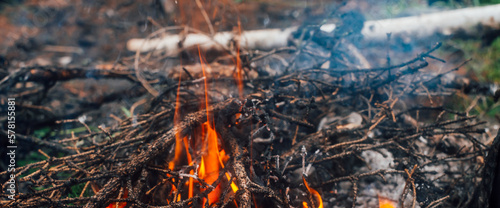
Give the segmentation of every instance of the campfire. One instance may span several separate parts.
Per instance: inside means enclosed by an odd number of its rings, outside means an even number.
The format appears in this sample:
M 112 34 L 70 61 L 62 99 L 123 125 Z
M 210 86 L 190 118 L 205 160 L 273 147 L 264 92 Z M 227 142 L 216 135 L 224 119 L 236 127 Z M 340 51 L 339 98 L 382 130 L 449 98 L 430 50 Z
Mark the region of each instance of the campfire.
M 496 101 L 500 95 L 497 85 L 474 80 L 455 73 L 470 60 L 453 65 L 446 63 L 437 51 L 443 44 L 429 41 L 417 54 L 393 54 L 390 48 L 362 48 L 358 41 L 362 40 L 364 19 L 351 11 L 339 10 L 334 27 L 306 26 L 273 29 L 270 34 L 288 35 L 271 44 L 250 40 L 270 31 L 244 29 L 240 19 L 231 31 L 206 34 L 190 27 L 167 28 L 153 33 L 147 39 L 131 39 L 127 47 L 135 47 L 130 57 L 123 57 L 112 65 L 102 64 L 90 67 L 29 65 L 16 68 L 0 82 L 1 103 L 11 97 L 15 97 L 18 129 L 14 134 L 2 129 L 3 136 L 13 135 L 24 144 L 36 144 L 35 151 L 44 156 L 44 160 L 16 167 L 14 171 L 0 172 L 3 185 L 1 207 L 120 207 L 224 207 L 243 208 L 286 207 L 309 208 L 344 207 L 485 207 L 489 202 L 496 169 L 500 137 L 490 124 L 471 112 L 472 107 L 459 109 L 453 103 L 468 96 L 476 96 Z M 54 104 L 80 96 L 67 83 L 73 80 L 86 82 L 92 78 L 111 83 L 123 81 L 119 86 L 124 88 L 95 96 L 91 93 L 73 109 L 53 109 Z M 95 115 L 88 112 L 105 107 L 104 103 L 123 101 L 131 105 L 121 108 L 112 105 L 106 116 L 109 123 L 96 125 Z M 28 125 L 31 121 L 35 125 L 50 125 L 53 131 L 72 129 L 68 134 L 55 133 L 37 136 Z M 15 197 L 7 201 L 12 177 L 16 186 Z M 386 35 L 386 42 L 402 39 L 396 35 Z M 82 132 L 74 132 L 75 128 L 84 128 Z M 125 112 L 118 117 L 115 110 Z M 210 18 L 206 12 L 203 17 Z

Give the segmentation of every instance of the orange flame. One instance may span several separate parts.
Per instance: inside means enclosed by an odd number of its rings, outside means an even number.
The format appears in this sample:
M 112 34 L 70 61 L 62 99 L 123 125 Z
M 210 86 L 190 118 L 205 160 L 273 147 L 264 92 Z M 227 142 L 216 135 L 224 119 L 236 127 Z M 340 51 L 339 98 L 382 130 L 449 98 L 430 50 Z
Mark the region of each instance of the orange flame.
M 188 163 L 191 165 L 192 164 L 192 160 L 191 155 L 189 152 L 188 147 L 188 138 L 186 137 L 183 138 L 185 148 L 187 149 L 185 151 L 187 154 Z M 194 179 L 190 177 L 188 183 L 188 197 L 191 198 L 193 197 L 193 187 Z M 194 170 L 191 170 L 190 173 L 192 175 L 194 174 Z
M 168 167 L 171 171 L 178 165 L 182 162 L 183 157 L 183 153 L 186 153 L 187 162 L 190 164 L 192 163 L 192 159 L 188 149 L 189 146 L 187 137 L 182 138 L 178 132 L 175 136 L 176 138 L 174 159 L 168 163 Z M 180 121 L 180 115 L 179 111 L 180 107 L 180 90 L 181 78 L 179 77 L 175 107 L 174 120 L 174 124 L 177 125 Z M 189 178 L 189 180 L 187 184 L 188 188 L 188 197 L 193 197 L 193 178 Z M 181 197 L 175 196 L 173 200 L 180 201 Z M 169 192 L 171 193 L 177 190 L 175 186 L 172 186 L 172 190 Z M 190 175 L 194 174 L 194 170 L 190 170 Z
M 183 151 L 181 150 L 185 147 L 183 147 L 183 138 L 181 138 L 179 133 L 178 133 L 174 136 L 176 136 L 175 149 L 175 153 L 174 160 L 170 162 L 169 163 L 168 168 L 172 170 L 175 168 L 176 164 L 180 162 L 182 155 Z M 180 90 L 181 78 L 179 75 L 179 80 L 175 105 L 174 122 L 175 126 L 179 123 L 180 119 L 179 111 L 180 105 Z
M 206 134 L 201 139 L 205 139 L 203 148 L 205 149 L 205 154 L 202 156 L 200 169 L 199 173 L 199 177 L 205 180 L 209 184 L 211 184 L 217 180 L 219 172 L 218 157 L 218 141 L 217 134 L 213 128 L 211 128 L 211 113 L 209 112 L 208 89 L 207 79 L 205 67 L 199 46 L 198 49 L 203 76 L 205 77 L 204 84 L 205 102 L 205 106 L 204 106 L 207 111 L 207 122 L 202 125 L 202 133 Z M 213 191 L 208 194 L 208 203 L 211 204 L 217 202 L 220 194 L 220 186 L 218 185 Z M 205 198 L 203 204 L 205 204 Z
M 378 196 L 379 208 L 394 208 L 396 207 L 396 203 L 395 201 L 385 197 L 383 197 L 379 195 L 376 196 Z
M 200 165 L 198 169 L 198 177 L 207 183 L 212 184 L 218 179 L 220 172 L 223 168 L 229 157 L 219 144 L 218 140 L 219 136 L 215 130 L 215 126 L 212 113 L 209 110 L 208 87 L 207 78 L 204 81 L 204 89 L 205 99 L 204 106 L 201 108 L 207 109 L 207 121 L 193 130 L 194 134 L 189 137 L 182 137 L 178 134 L 176 137 L 175 152 L 173 160 L 168 163 L 168 168 L 172 170 L 177 166 L 187 163 L 192 166 L 194 162 L 192 158 L 201 158 Z M 208 194 L 207 199 L 203 199 L 203 203 L 213 204 L 219 201 L 222 192 L 220 183 Z M 180 79 L 177 91 L 176 105 L 174 119 L 174 123 L 178 124 L 180 120 L 180 100 Z M 194 180 L 191 176 L 185 186 L 189 188 L 188 196 L 189 198 L 193 197 L 194 189 Z M 201 51 L 199 51 L 201 68 L 202 68 L 203 76 L 206 78 L 206 71 Z M 233 181 L 230 185 L 234 193 L 239 189 Z M 180 201 L 183 196 L 178 195 L 174 196 L 174 201 Z M 202 148 L 190 153 L 190 147 L 195 148 L 193 147 Z M 180 188 L 173 185 L 170 194 Z M 224 173 L 229 182 L 231 178 L 228 173 Z M 203 191 L 207 189 L 201 187 L 198 191 Z M 194 175 L 194 170 L 190 170 L 190 174 Z M 191 154 L 199 154 L 200 157 Z M 188 139 L 191 138 L 192 142 Z
M 202 125 L 202 130 L 205 134 L 206 141 L 204 141 L 206 150 L 205 154 L 202 156 L 202 160 L 199 173 L 199 177 L 209 184 L 213 184 L 217 180 L 219 173 L 220 168 L 219 163 L 218 139 L 217 134 L 210 126 L 208 122 L 207 122 Z M 208 194 L 208 200 L 209 204 L 217 202 L 220 194 L 221 194 L 220 185 L 218 185 L 213 191 Z
M 309 187 L 309 186 L 306 180 L 305 181 L 305 177 L 303 177 L 303 182 L 307 190 L 312 194 L 315 199 L 316 197 L 316 201 L 318 204 L 318 208 L 323 208 L 323 204 L 321 196 L 315 189 Z M 308 208 L 308 206 L 306 202 L 304 200 L 303 204 L 303 208 Z
M 227 157 L 224 150 L 219 151 L 217 132 L 215 130 L 215 124 L 213 123 L 212 116 L 211 112 L 208 111 L 209 107 L 208 92 L 208 85 L 207 83 L 205 66 L 203 60 L 200 49 L 198 49 L 202 71 L 205 78 L 204 83 L 205 89 L 205 109 L 207 109 L 207 122 L 202 125 L 202 131 L 206 136 L 202 137 L 206 139 L 207 148 L 207 152 L 202 158 L 202 163 L 200 169 L 200 178 L 204 179 L 207 183 L 211 184 L 217 180 L 219 173 L 220 168 L 224 168 L 224 164 L 222 158 Z M 209 204 L 219 201 L 220 189 L 220 184 L 208 195 Z M 231 187 L 234 193 L 238 190 L 237 186 L 232 181 Z M 227 179 L 230 180 L 230 176 L 227 172 L 226 175 Z M 203 171 L 204 169 L 203 176 L 201 169 L 204 165 Z
M 236 53 L 237 53 L 236 57 L 236 61 L 237 73 L 235 79 L 236 80 L 239 92 L 240 98 L 243 98 L 243 88 L 242 69 L 242 65 L 240 55 L 240 43 L 238 42 L 236 42 Z M 241 40 L 241 33 L 242 35 L 241 28 L 241 23 L 238 16 L 238 30 L 240 38 L 240 42 Z

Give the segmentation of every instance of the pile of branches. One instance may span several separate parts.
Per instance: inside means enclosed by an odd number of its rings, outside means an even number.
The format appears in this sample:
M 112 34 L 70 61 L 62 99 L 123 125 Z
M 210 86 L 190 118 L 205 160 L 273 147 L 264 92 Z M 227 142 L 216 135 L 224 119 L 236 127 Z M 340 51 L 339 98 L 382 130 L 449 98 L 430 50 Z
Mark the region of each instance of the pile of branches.
M 231 67 L 231 75 L 243 74 L 235 79 L 229 76 L 196 76 L 195 68 L 216 69 L 216 65 L 201 63 L 192 67 L 172 68 L 168 72 L 139 69 L 139 63 L 134 68 L 108 69 L 66 68 L 33 66 L 22 68 L 7 76 L 0 83 L 2 93 L 17 98 L 19 115 L 43 114 L 30 117 L 32 123 L 58 125 L 71 122 L 88 127 L 88 133 L 62 138 L 38 138 L 33 135 L 15 134 L 18 141 L 39 145 L 46 150 L 39 150 L 47 159 L 15 168 L 18 191 L 15 200 L 2 200 L 2 207 L 267 207 L 346 207 L 364 204 L 362 197 L 377 197 L 362 195 L 364 189 L 377 189 L 373 184 L 390 183 L 390 177 L 397 176 L 404 179 L 402 192 L 398 198 L 392 198 L 398 205 L 416 207 L 483 207 L 489 198 L 496 153 L 491 145 L 498 146 L 499 138 L 490 143 L 491 133 L 485 130 L 485 123 L 467 112 L 454 110 L 443 101 L 472 86 L 478 91 L 485 91 L 481 86 L 459 81 L 452 74 L 458 67 L 439 73 L 426 70 L 430 59 L 438 59 L 431 54 L 439 44 L 414 58 L 400 64 L 386 67 L 361 69 L 348 67 L 341 53 L 322 54 L 308 48 L 308 44 L 275 50 L 268 53 L 253 52 L 237 56 L 237 64 Z M 99 126 L 99 131 L 92 131 L 83 117 L 86 111 L 120 98 L 121 92 L 114 92 L 94 102 L 79 103 L 82 110 L 69 115 L 51 113 L 44 101 L 56 83 L 74 79 L 86 79 L 90 78 L 126 79 L 133 84 L 126 95 L 137 96 L 135 107 L 145 105 L 141 111 L 123 119 L 117 125 L 109 127 Z M 200 158 L 192 158 L 193 162 L 169 170 L 168 164 L 174 160 L 176 140 L 194 135 L 207 120 L 217 133 L 220 146 L 229 157 L 213 183 L 209 184 L 198 175 Z M 394 157 L 388 166 L 377 168 L 365 156 L 368 151 Z M 2 179 L 2 197 L 7 197 L 6 188 L 10 172 L 0 172 Z M 188 189 L 180 188 L 191 180 L 196 181 L 197 190 L 188 198 Z M 207 198 L 218 186 L 221 190 L 217 201 L 209 205 Z M 278 60 L 283 70 L 272 67 L 264 60 Z M 304 69 L 302 61 L 314 63 Z M 237 191 L 233 191 L 230 184 L 237 185 Z M 188 152 L 201 151 L 192 147 Z

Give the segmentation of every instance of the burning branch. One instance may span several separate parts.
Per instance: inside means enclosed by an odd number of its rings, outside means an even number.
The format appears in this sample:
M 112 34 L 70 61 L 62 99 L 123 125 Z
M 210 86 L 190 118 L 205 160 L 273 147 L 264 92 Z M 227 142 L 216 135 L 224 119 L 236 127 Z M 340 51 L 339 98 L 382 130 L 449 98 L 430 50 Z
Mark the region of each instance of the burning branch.
M 221 136 L 226 140 L 231 151 L 231 158 L 233 158 L 234 163 L 232 167 L 232 170 L 235 174 L 237 184 L 239 189 L 236 195 L 238 199 L 238 207 L 247 208 L 251 208 L 251 197 L 249 189 L 249 184 L 250 180 L 247 173 L 246 174 L 246 169 L 241 159 L 243 157 L 243 153 L 242 149 L 238 143 L 235 136 L 223 125 L 218 125 L 217 131 L 220 132 Z

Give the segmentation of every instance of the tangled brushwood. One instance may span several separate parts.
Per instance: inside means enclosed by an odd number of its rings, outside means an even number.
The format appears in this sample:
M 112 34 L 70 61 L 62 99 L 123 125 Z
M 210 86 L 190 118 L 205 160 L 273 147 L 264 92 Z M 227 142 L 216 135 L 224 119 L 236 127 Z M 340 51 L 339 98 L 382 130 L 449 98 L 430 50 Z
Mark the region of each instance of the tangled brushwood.
M 166 59 L 159 53 L 135 57 L 135 68 L 126 60 L 109 69 L 32 66 L 19 69 L 4 78 L 0 84 L 2 94 L 18 99 L 18 124 L 52 125 L 54 132 L 68 123 L 85 127 L 86 132 L 63 137 L 16 133 L 17 141 L 34 146 L 47 159 L 16 168 L 18 192 L 14 200 L 1 200 L 1 207 L 301 207 L 372 207 L 386 203 L 402 207 L 483 207 L 489 198 L 500 138 L 496 138 L 476 116 L 468 114 L 471 109 L 455 110 L 449 101 L 463 92 L 495 96 L 490 87 L 453 74 L 458 67 L 438 72 L 426 69 L 430 59 L 440 60 L 431 54 L 438 48 L 439 44 L 407 61 L 386 67 L 361 69 L 354 64 L 360 60 L 338 45 L 323 46 L 302 33 L 303 41 L 293 46 L 265 53 L 240 49 L 228 58 L 207 64 L 201 51 L 194 56 L 197 64 L 162 69 L 152 67 Z M 74 109 L 54 111 L 47 107 L 53 100 L 64 99 L 64 95 L 53 96 L 64 82 L 76 79 L 128 80 L 132 87 L 84 100 L 76 101 Z M 126 118 L 116 118 L 117 125 L 96 127 L 86 123 L 85 113 L 125 97 L 135 102 Z M 0 173 L 4 192 L 9 171 Z M 2 129 L 2 137 L 9 133 Z

